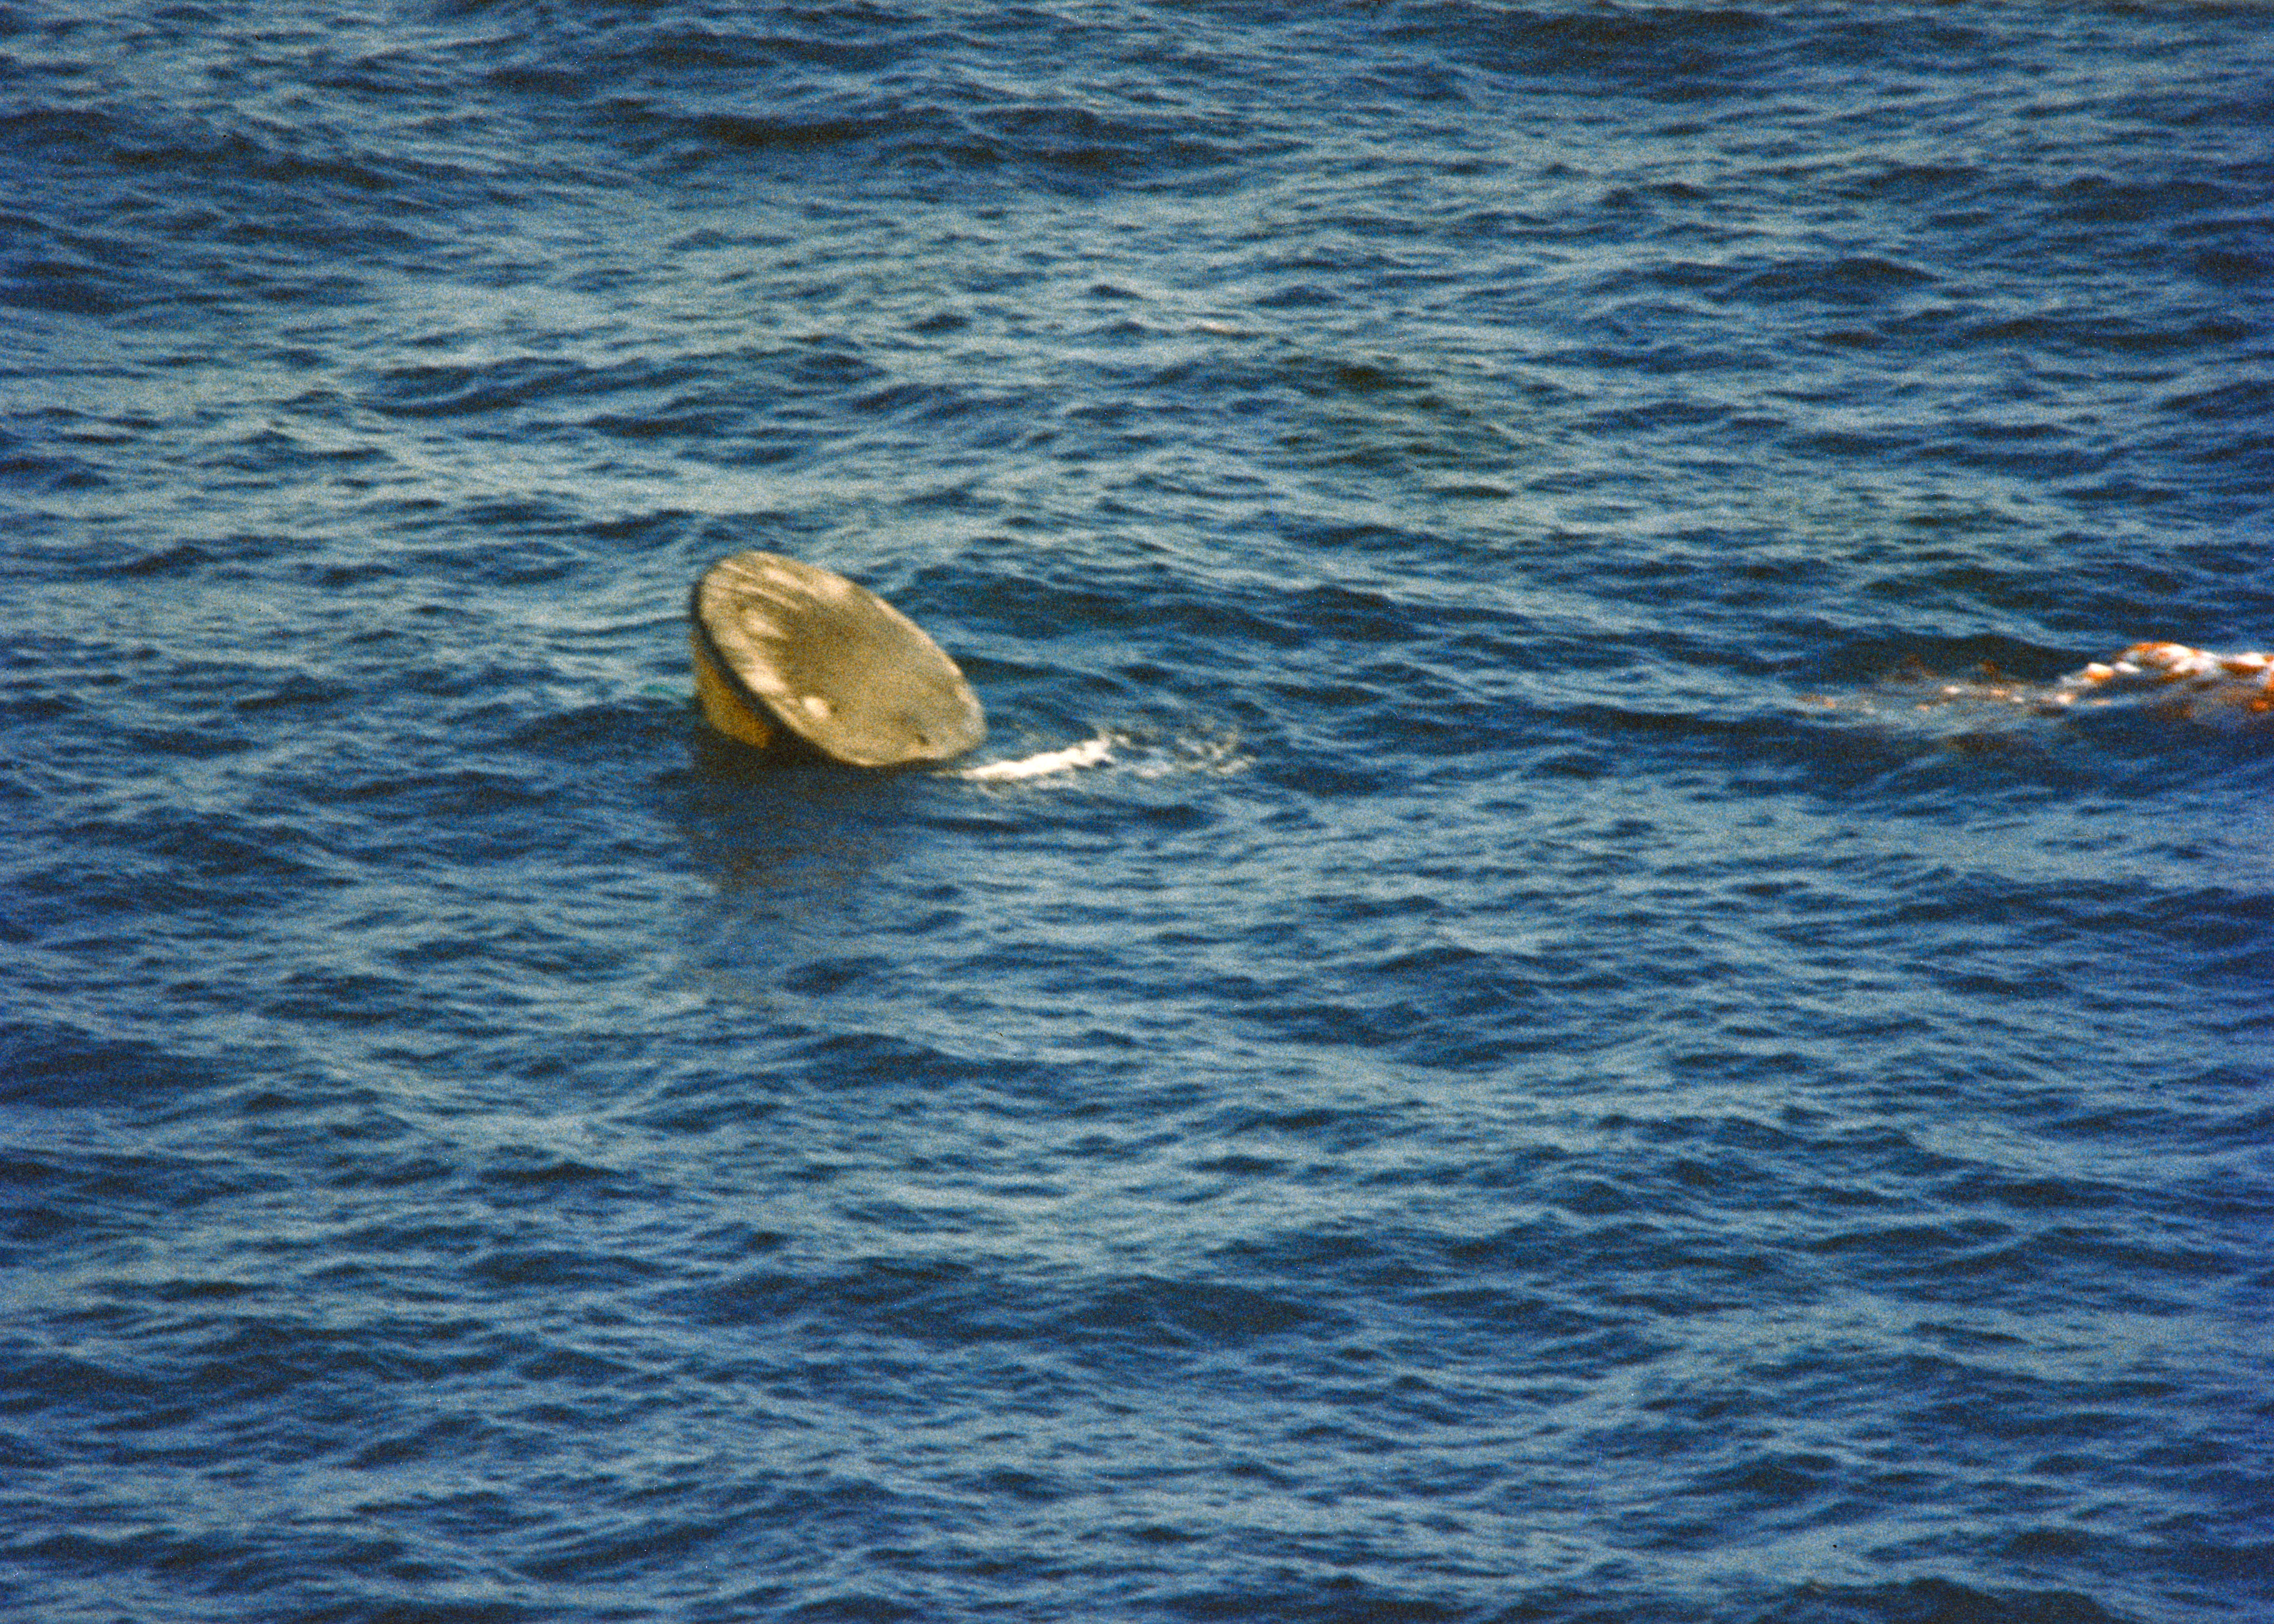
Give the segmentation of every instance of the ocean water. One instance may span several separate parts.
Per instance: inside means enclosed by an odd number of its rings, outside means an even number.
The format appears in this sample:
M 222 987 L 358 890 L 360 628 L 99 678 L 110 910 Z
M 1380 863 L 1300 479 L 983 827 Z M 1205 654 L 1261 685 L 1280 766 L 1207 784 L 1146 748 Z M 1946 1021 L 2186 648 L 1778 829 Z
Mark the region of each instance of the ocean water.
M 2274 7 L 2248 4 L 1081 0 L 722 5 L 712 0 L 28 0 L 0 9 L 0 786 L 1 1614 L 32 1624 L 657 1624 L 844 1620 L 1488 1624 L 2236 1624 L 2274 1617 L 2274 722 L 2131 695 L 2062 709 L 2060 678 L 2145 638 L 2229 652 L 2274 646 Z M 748 547 L 809 558 L 882 592 L 963 664 L 994 730 L 960 774 L 770 768 L 708 739 L 691 708 L 681 611 L 702 568 Z

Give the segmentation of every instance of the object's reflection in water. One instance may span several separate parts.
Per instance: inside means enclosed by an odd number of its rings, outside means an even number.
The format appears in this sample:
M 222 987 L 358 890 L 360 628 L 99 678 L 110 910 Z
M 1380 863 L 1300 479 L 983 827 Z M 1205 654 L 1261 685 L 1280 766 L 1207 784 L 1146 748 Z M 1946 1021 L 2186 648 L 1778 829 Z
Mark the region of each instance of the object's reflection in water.
M 693 742 L 693 769 L 676 818 L 692 865 L 712 887 L 712 898 L 689 914 L 681 974 L 686 982 L 739 1002 L 767 1004 L 802 966 L 873 954 L 877 943 L 895 936 L 893 919 L 907 883 L 900 872 L 907 846 L 908 778 L 780 760 L 704 736 Z
M 848 771 L 813 760 L 756 751 L 702 734 L 691 741 L 692 772 L 678 820 L 694 862 L 722 895 L 777 894 L 819 898 L 869 875 L 897 844 L 905 822 L 889 815 L 905 808 L 906 781 L 898 775 Z

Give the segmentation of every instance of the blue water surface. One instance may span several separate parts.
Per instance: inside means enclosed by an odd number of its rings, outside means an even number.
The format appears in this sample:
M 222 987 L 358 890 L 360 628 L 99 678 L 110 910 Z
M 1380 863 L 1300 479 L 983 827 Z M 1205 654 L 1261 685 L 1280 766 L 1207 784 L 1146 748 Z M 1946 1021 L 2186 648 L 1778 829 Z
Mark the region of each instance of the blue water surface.
M 2210 1624 L 2273 1619 L 2274 726 L 2129 703 L 2053 712 L 2033 695 L 2142 637 L 2235 650 L 2274 644 L 2274 6 L 2014 0 L 1619 4 L 583 0 L 30 0 L 0 9 L 0 729 L 1 1612 L 36 1624 L 651 1624 L 894 1620 L 1359 1624 Z M 980 766 L 1074 752 L 1064 771 L 996 778 L 768 767 L 708 738 L 690 706 L 682 605 L 704 565 L 749 547 L 811 559 L 883 592 L 959 658 L 990 712 Z

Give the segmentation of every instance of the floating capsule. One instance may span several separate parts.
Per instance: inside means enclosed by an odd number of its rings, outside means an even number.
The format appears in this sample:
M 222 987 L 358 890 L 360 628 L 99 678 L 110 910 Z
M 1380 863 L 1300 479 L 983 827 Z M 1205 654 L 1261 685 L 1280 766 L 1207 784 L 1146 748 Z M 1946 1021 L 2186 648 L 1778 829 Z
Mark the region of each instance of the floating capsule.
M 960 667 L 913 622 L 862 587 L 829 570 L 774 553 L 750 551 L 722 560 L 705 572 L 690 594 L 690 643 L 698 703 L 709 725 L 728 738 L 763 749 L 793 738 L 832 761 L 865 768 L 888 768 L 946 760 L 974 748 L 986 736 L 983 711 Z

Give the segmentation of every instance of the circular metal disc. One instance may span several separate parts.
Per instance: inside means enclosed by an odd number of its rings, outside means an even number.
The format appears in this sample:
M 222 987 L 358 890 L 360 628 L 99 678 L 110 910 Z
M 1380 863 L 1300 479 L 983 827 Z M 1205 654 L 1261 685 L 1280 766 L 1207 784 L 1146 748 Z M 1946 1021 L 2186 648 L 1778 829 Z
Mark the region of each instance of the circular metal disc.
M 983 708 L 959 668 L 919 628 L 872 593 L 832 571 L 777 554 L 751 551 L 722 560 L 707 571 L 695 589 L 692 605 L 699 660 L 706 650 L 764 714 L 835 761 L 863 767 L 885 767 L 945 760 L 972 749 L 986 736 Z

